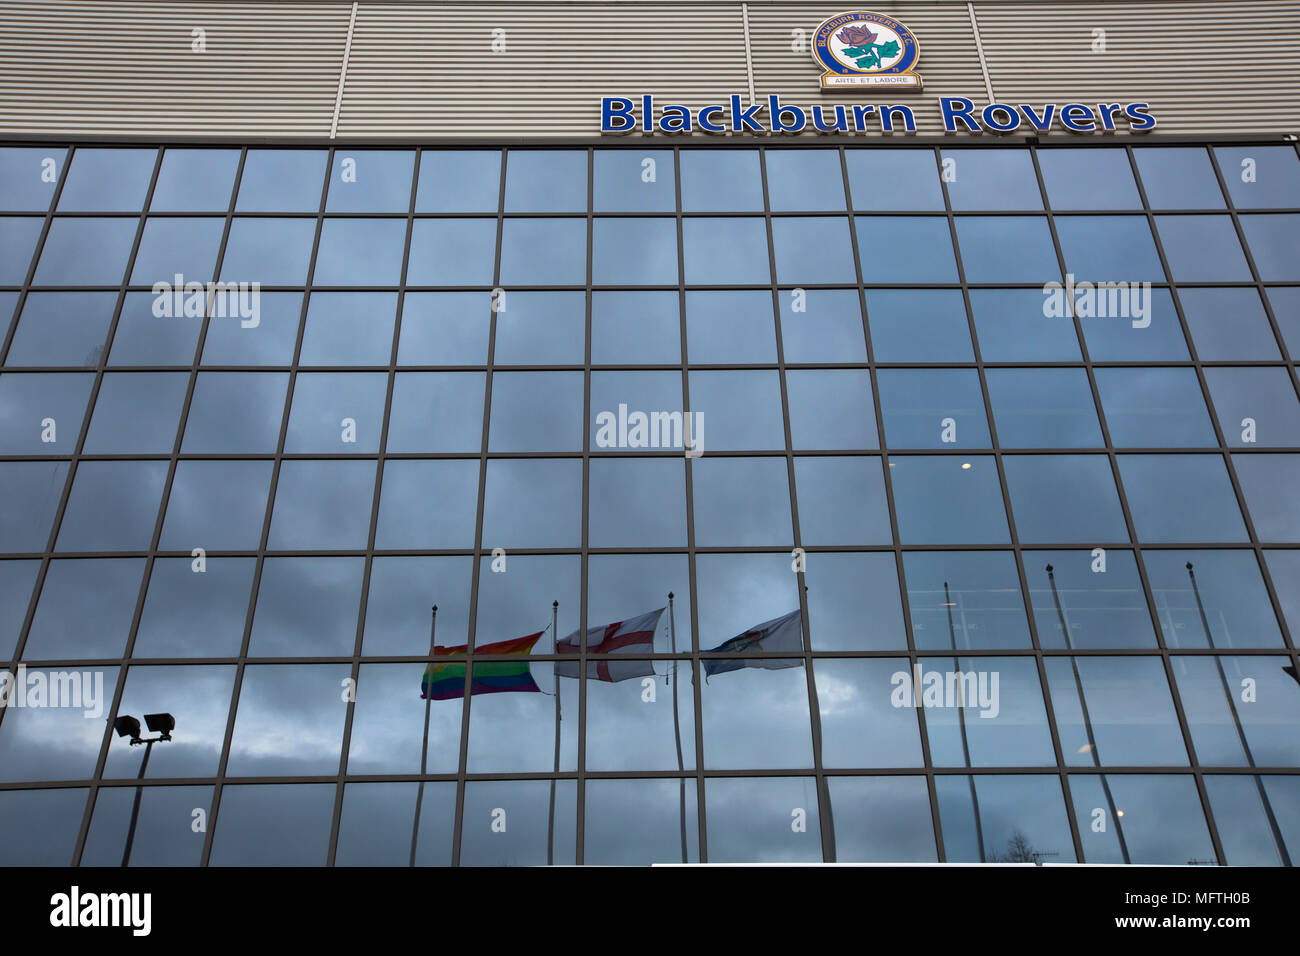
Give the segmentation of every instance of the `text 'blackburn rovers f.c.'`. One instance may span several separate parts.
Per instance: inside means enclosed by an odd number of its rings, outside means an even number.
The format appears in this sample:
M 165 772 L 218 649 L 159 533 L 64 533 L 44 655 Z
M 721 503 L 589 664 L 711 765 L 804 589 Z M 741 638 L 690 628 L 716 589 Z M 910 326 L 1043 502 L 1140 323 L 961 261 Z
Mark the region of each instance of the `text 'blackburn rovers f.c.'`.
M 884 15 L 860 11 L 842 13 L 822 21 L 814 36 L 811 51 L 814 60 L 825 70 L 820 81 L 822 89 L 868 88 L 919 89 L 923 86 L 921 77 L 913 72 L 919 56 L 919 47 L 916 37 L 899 21 Z

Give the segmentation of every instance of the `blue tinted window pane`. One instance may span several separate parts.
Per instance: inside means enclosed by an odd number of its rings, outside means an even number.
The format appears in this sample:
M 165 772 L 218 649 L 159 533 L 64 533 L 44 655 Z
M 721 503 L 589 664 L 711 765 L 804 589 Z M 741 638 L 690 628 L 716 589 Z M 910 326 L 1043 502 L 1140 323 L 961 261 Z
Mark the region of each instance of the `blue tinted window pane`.
M 133 650 L 135 658 L 237 656 L 241 647 L 249 596 L 256 562 L 254 558 L 208 558 L 202 572 L 194 572 L 191 559 L 186 558 L 156 559 L 150 573 L 149 588 Z
M 0 376 L 0 455 L 69 455 L 74 451 L 85 414 L 94 376 L 89 373 L 7 373 Z M 51 433 L 43 423 L 47 418 L 53 420 L 55 427 Z
M 683 220 L 683 245 L 686 284 L 699 285 L 736 284 L 766 284 L 771 281 L 765 224 L 761 218 L 693 218 Z
M 138 373 L 119 372 L 105 374 L 102 379 L 84 449 L 88 454 L 170 453 L 175 443 L 177 429 L 189 382 L 189 373 Z
M 212 278 L 217 255 L 224 229 L 224 220 L 216 217 L 191 219 L 169 218 L 148 218 L 132 270 L 131 284 L 151 286 L 160 280 L 175 286 L 175 274 L 183 275 L 182 284 L 196 281 L 205 283 Z
M 789 547 L 793 539 L 788 478 L 785 460 L 781 458 L 710 458 L 706 455 L 692 464 L 696 543 L 703 546 L 726 546 L 769 545 Z M 718 637 L 717 644 L 721 642 L 731 635 Z
M 1276 804 L 1282 804 L 1288 808 L 1300 801 L 1300 789 L 1295 784 L 1300 778 L 1290 779 L 1283 777 L 1252 778 L 1244 775 L 1207 775 L 1203 778 L 1228 866 L 1258 865 L 1279 866 L 1284 864 L 1278 842 L 1274 835 L 1265 811 L 1261 789 L 1266 794 L 1275 783 L 1281 783 L 1284 796 L 1270 795 L 1270 806 L 1274 811 L 1274 821 L 1278 816 Z M 1282 835 L 1282 848 L 1287 845 L 1287 829 L 1278 820 Z M 1291 842 L 1294 847 L 1295 836 L 1292 832 Z
M 874 358 L 879 362 L 974 362 L 974 357 L 963 298 L 959 290 L 871 290 L 866 293 L 867 312 Z
M 1188 368 L 1101 368 L 1094 371 L 1112 442 L 1115 447 L 1177 447 L 1214 446 L 1217 442 L 1194 369 Z
M 543 292 L 521 291 L 508 294 L 503 307 L 496 312 L 496 330 L 493 361 L 498 365 L 574 364 L 579 365 L 583 363 L 586 314 L 585 294 L 581 292 Z
M 775 369 L 754 371 L 691 371 L 689 379 L 692 410 L 698 422 L 702 415 L 703 429 L 693 428 L 693 437 L 706 452 L 711 449 L 728 450 L 779 449 L 785 446 L 779 374 Z
M 703 291 L 686 293 L 687 353 L 692 364 L 717 364 L 776 363 L 775 329 L 772 314 L 772 297 L 769 291 Z
M 90 461 L 79 464 L 58 536 L 57 548 L 62 551 L 146 550 L 150 544 L 168 468 L 167 461 Z
M 640 218 L 622 219 L 605 218 L 594 220 L 592 279 L 594 284 L 622 285 L 674 285 L 678 282 L 676 220 Z
M 1257 561 L 1252 552 L 1241 550 L 1177 550 L 1147 550 L 1143 556 L 1160 624 L 1168 646 L 1178 648 L 1239 647 L 1280 647 L 1282 638 Z
M 271 549 L 358 549 L 367 546 L 375 471 L 375 461 L 359 460 L 328 461 L 288 460 L 282 463 L 278 479 L 268 544 Z
M 865 370 L 846 370 L 789 370 L 786 375 L 792 447 L 796 449 L 856 449 L 877 447 L 877 439 L 869 373 Z
M 1046 219 L 1039 217 L 979 217 L 961 216 L 956 221 L 957 235 L 967 282 L 978 283 L 1060 281 L 1060 271 Z
M 682 204 L 685 211 L 757 211 L 763 209 L 763 192 L 758 150 L 733 150 L 685 149 L 680 152 Z
M 1249 454 L 1239 453 L 1233 456 L 1233 462 L 1258 539 L 1270 542 L 1300 542 L 1300 497 L 1294 492 L 1300 485 L 1300 456 L 1279 454 Z
M 340 150 L 335 153 L 328 189 L 326 212 L 406 212 L 410 206 L 411 178 L 414 165 L 414 152 L 383 150 Z
M 171 491 L 161 542 L 161 547 L 188 551 L 196 547 L 214 550 L 254 550 L 260 542 L 272 469 L 271 461 L 186 460 L 178 463 Z
M 1285 368 L 1205 368 L 1206 379 L 1227 445 L 1241 447 L 1253 444 L 1268 446 L 1300 446 L 1300 407 L 1293 382 Z
M 153 149 L 118 149 L 80 148 L 75 151 L 68 167 L 58 206 L 59 212 L 129 212 L 142 210 L 158 152 Z
M 1187 346 L 1170 293 L 1167 289 L 1156 288 L 1145 291 L 1132 290 L 1133 297 L 1121 294 L 1119 316 L 1113 314 L 1108 303 L 1105 315 L 1080 315 L 1079 319 L 1091 359 L 1095 361 L 1189 361 Z M 1129 316 L 1122 315 L 1126 305 Z
M 927 708 L 926 725 L 932 763 L 938 766 L 1039 766 L 1056 764 L 1036 664 L 1029 658 L 958 658 L 927 658 L 922 662 L 923 681 L 932 673 L 962 681 L 964 701 L 957 698 L 955 685 L 952 699 L 944 699 L 945 706 Z M 912 689 L 913 695 L 924 695 L 924 686 Z M 902 699 L 915 704 L 910 694 Z
M 504 224 L 501 247 L 501 284 L 506 285 L 583 285 L 587 280 L 587 230 L 585 221 L 578 219 L 507 219 Z
M 1118 459 L 1122 481 L 1139 540 L 1154 542 L 1200 541 L 1241 541 L 1246 539 L 1246 532 L 1222 457 L 1215 455 L 1154 454 L 1150 455 L 1120 455 Z M 1188 521 L 1188 515 L 1196 515 L 1196 521 Z
M 417 189 L 416 212 L 496 212 L 499 204 L 502 154 L 496 150 L 424 150 L 421 155 L 419 179 Z
M 1240 217 L 1240 222 L 1261 281 L 1300 281 L 1300 261 L 1295 254 L 1295 250 L 1300 247 L 1300 215 L 1244 215 Z
M 1199 358 L 1206 361 L 1229 361 L 1276 360 L 1280 357 L 1276 340 L 1267 318 L 1258 291 L 1248 288 L 1182 288 L 1178 293 L 1183 312 Z
M 1012 863 L 1075 862 L 1059 778 L 1045 775 L 982 775 L 970 777 L 944 775 L 936 777 L 935 783 L 944 840 L 945 859 L 950 862 Z
M 344 373 L 301 373 L 296 376 L 285 444 L 285 452 L 377 453 L 382 428 L 388 376 L 384 372 Z
M 1300 739 L 1294 734 L 1292 725 L 1295 701 L 1298 695 L 1295 682 L 1283 668 L 1293 666 L 1289 657 L 1224 657 L 1218 658 L 1181 656 L 1173 658 L 1175 676 L 1198 758 L 1202 764 L 1217 766 L 1300 766 Z M 1257 694 L 1248 705 L 1241 700 L 1243 684 L 1248 680 L 1254 682 Z
M 1088 551 L 1024 551 L 1025 572 L 1040 644 L 1045 648 L 1123 648 L 1156 647 L 1157 643 L 1133 551 L 1106 549 L 1104 556 Z
M 796 311 L 798 301 L 793 291 L 782 294 L 780 299 L 782 337 L 785 361 L 789 363 L 820 362 L 866 362 L 867 354 L 863 332 L 862 310 L 857 292 L 852 290 L 805 290 L 801 311 Z
M 68 471 L 67 462 L 46 461 L 42 462 L 0 462 L 0 474 L 7 494 L 0 501 L 0 532 L 10 552 L 39 552 L 45 549 Z
M 589 544 L 593 547 L 682 547 L 686 546 L 685 479 L 683 460 L 675 459 L 606 459 L 592 461 L 590 467 L 589 516 Z M 625 507 L 629 499 L 639 503 L 635 510 Z
M 177 836 L 167 822 L 178 815 L 190 814 L 196 808 L 211 812 L 212 787 L 208 786 L 189 787 L 146 787 L 141 792 L 140 808 L 130 859 L 130 866 L 197 866 L 201 860 L 205 834 L 189 831 Z M 130 788 L 103 788 L 96 798 L 91 825 L 81 859 L 83 866 L 115 866 L 120 862 L 134 803 L 134 790 Z
M 512 150 L 507 153 L 505 195 L 505 212 L 578 212 L 587 210 L 587 155 L 586 151 Z
M 0 283 L 15 286 L 22 285 L 25 281 L 36 245 L 40 235 L 43 220 L 35 217 L 8 217 L 0 220 L 0 263 Z
M 497 222 L 492 219 L 439 219 L 417 221 L 413 224 L 407 276 L 407 285 L 441 285 L 452 286 L 491 285 L 495 254 Z
M 481 365 L 486 362 L 492 311 L 491 296 L 486 292 L 462 293 L 408 293 L 404 298 L 397 360 L 400 365 Z
M 213 832 L 211 866 L 323 866 L 327 860 L 330 825 L 336 787 L 324 784 L 290 785 L 236 785 L 223 790 L 219 828 Z M 266 726 L 274 725 L 277 715 L 264 712 L 254 716 Z M 249 748 L 256 751 L 256 743 L 250 741 Z M 319 683 L 328 683 L 328 676 Z
M 1186 765 L 1187 756 L 1161 659 L 1154 657 L 1091 657 L 1053 657 L 1044 659 L 1064 758 L 1067 764 L 1078 766 Z
M 1073 274 L 1076 280 L 1094 282 L 1164 282 L 1165 277 L 1146 217 L 1136 216 L 1063 216 L 1055 220 L 1067 271 Z
M 126 559 L 80 559 L 51 561 L 40 595 L 24 655 L 29 659 L 75 659 L 79 657 L 112 657 L 124 653 L 145 562 L 142 558 Z M 95 627 L 89 630 L 85 625 L 87 621 L 95 621 Z
M 458 637 L 467 634 L 473 559 L 466 557 L 377 557 L 373 560 L 367 599 L 364 652 L 371 655 L 386 654 L 428 653 L 431 605 L 438 604 L 438 632 Z
M 904 565 L 915 645 L 918 649 L 933 650 L 949 648 L 972 650 L 1031 647 L 1031 639 L 1014 556 L 1010 551 L 954 552 L 950 551 L 906 552 Z
M 905 544 L 933 544 L 1004 543 L 1009 541 L 1009 533 L 995 461 L 991 456 L 909 456 L 891 457 L 891 474 L 901 540 Z
M 890 706 L 893 674 L 908 671 L 907 659 L 846 660 L 848 659 L 818 659 L 815 668 L 819 698 L 844 699 L 844 705 L 830 705 L 828 701 L 819 699 L 823 740 L 822 759 L 828 767 L 902 767 L 923 765 L 916 715 L 911 707 Z M 879 734 L 861 734 L 860 728 L 867 725 L 880 728 Z
M 1156 216 L 1157 228 L 1172 278 L 1176 282 L 1189 281 L 1250 281 L 1251 276 L 1231 219 L 1227 216 L 1179 216 Z
M 395 375 L 386 450 L 392 453 L 477 452 L 481 446 L 485 375 L 481 372 L 423 373 L 409 372 Z
M 246 318 L 229 314 L 225 317 L 215 317 L 209 322 L 204 345 L 203 363 L 207 365 L 290 365 L 296 345 L 303 300 L 302 292 L 261 292 L 256 313 Z M 123 328 L 120 322 L 115 345 Z
M 528 460 L 518 459 L 496 459 L 488 462 L 483 519 L 483 540 L 496 547 L 577 547 L 581 537 L 581 462 L 566 459 Z
M 321 204 L 327 157 L 326 151 L 253 149 L 248 151 L 240 180 L 236 209 L 241 212 L 316 212 Z
M 1042 201 L 1031 156 L 1027 150 L 998 150 L 946 149 L 941 152 L 945 162 L 952 160 L 948 193 L 954 210 L 987 210 L 1042 209 Z
M 326 218 L 322 228 L 312 282 L 317 285 L 379 285 L 396 286 L 400 283 L 402 258 L 406 235 L 406 221 L 401 219 L 340 219 Z
M 67 150 L 60 147 L 0 148 L 0 209 L 8 211 L 43 212 L 48 209 L 56 188 L 58 177 L 62 174 Z M 47 159 L 53 161 L 52 165 L 47 163 Z
M 646 150 L 619 149 L 596 151 L 594 161 L 594 207 L 597 212 L 646 211 L 673 212 L 676 207 L 673 153 L 667 150 Z
M 223 212 L 228 209 L 240 154 L 239 150 L 229 149 L 224 150 L 171 148 L 165 150 L 157 181 L 150 202 L 150 210 L 157 212 Z
M 590 388 L 590 445 L 594 450 L 631 447 L 684 448 L 687 423 L 682 417 L 682 375 L 675 371 L 622 371 L 618 372 L 592 372 Z M 638 412 L 651 417 L 645 427 L 637 431 L 630 420 Z M 625 440 L 619 438 L 620 416 L 625 422 Z M 694 433 L 700 420 L 697 415 L 690 425 Z M 667 413 L 668 417 L 655 420 L 654 415 Z M 701 437 L 707 440 L 707 428 Z
M 1206 824 L 1204 812 L 1194 779 L 1190 775 L 1078 774 L 1068 778 L 1086 863 L 1123 863 L 1183 866 L 1193 862 L 1216 861 L 1216 855 Z M 1093 831 L 1094 808 L 1103 808 L 1108 826 L 1105 831 Z M 1112 807 L 1125 813 L 1122 821 L 1116 819 Z M 1119 840 L 1121 832 L 1124 838 L 1123 846 Z
M 811 736 L 808 712 L 807 679 L 799 659 L 772 670 L 748 667 L 719 675 L 702 688 L 701 721 L 704 733 L 704 763 L 708 769 L 808 767 L 811 762 Z M 820 859 L 820 848 L 815 841 L 809 849 L 810 859 Z M 712 813 L 721 810 L 710 797 L 708 808 Z M 794 783 L 793 778 L 782 778 L 781 784 Z M 789 805 L 811 808 L 815 803 Z M 720 781 L 708 780 L 708 788 Z
M 411 460 L 385 462 L 376 536 L 376 547 L 384 549 L 436 550 L 473 547 L 480 466 L 475 459 L 463 460 Z M 419 501 L 437 502 L 435 506 L 413 507 Z
M 1000 445 L 1005 448 L 1060 447 L 1100 447 L 1104 444 L 1087 376 L 1082 369 L 995 369 L 986 370 L 986 379 Z
M 89 733 L 86 725 L 99 723 L 105 717 L 93 718 L 93 710 L 68 707 L 24 708 L 11 709 L 0 731 L 0 779 L 7 781 L 54 780 L 79 780 L 93 776 L 102 737 L 97 733 Z M 111 695 L 117 679 L 117 668 L 104 668 L 104 693 Z M 58 681 L 62 675 L 57 671 L 38 671 L 47 682 Z M 50 855 L 62 842 L 58 837 L 50 835 Z M 62 741 L 59 747 L 49 746 L 51 736 Z M 51 801 L 56 806 L 63 802 L 56 799 Z
M 674 364 L 682 362 L 679 299 L 675 292 L 632 292 L 604 291 L 593 293 L 591 299 L 591 335 L 592 363 L 597 364 Z M 502 346 L 502 316 L 498 315 L 498 354 Z M 569 348 L 552 341 L 552 348 Z
M 1129 536 L 1119 502 L 1109 461 L 1105 455 L 1007 455 L 1002 458 L 1019 540 L 1028 543 L 1091 543 L 1105 541 L 1127 541 Z
M 847 220 L 842 218 L 799 217 L 795 218 L 774 218 L 772 222 L 773 242 L 778 282 L 784 283 L 852 283 L 857 281 Z
M 306 279 L 315 233 L 315 221 L 310 219 L 246 219 L 236 218 L 232 222 L 223 258 L 221 278 L 223 282 L 260 282 L 265 285 L 302 286 Z
M 815 546 L 884 544 L 892 543 L 880 459 L 873 456 L 837 456 L 833 457 L 795 457 L 795 472 L 800 514 L 800 534 L 802 544 Z
M 138 223 L 136 219 L 120 218 L 56 218 L 52 224 L 44 245 L 34 279 L 36 285 L 118 286 L 122 281 Z M 20 277 L 11 284 L 22 282 Z
M 1126 149 L 1121 148 L 1045 149 L 1038 151 L 1037 156 L 1051 207 L 1056 210 L 1113 209 L 1141 209 L 1142 205 L 1133 176 Z
M 773 211 L 807 211 L 824 210 L 839 211 L 845 208 L 843 177 L 838 150 L 792 150 L 770 149 L 764 153 L 770 206 Z
M 867 283 L 956 283 L 958 279 L 948 220 L 940 217 L 873 217 L 857 216 L 855 224 L 863 281 Z
M 1292 146 L 1255 146 L 1246 147 L 1215 147 L 1214 151 L 1233 203 L 1238 209 L 1273 208 L 1300 208 L 1300 160 Z M 1247 176 L 1247 169 L 1253 175 Z
M 489 451 L 579 451 L 582 446 L 582 411 L 584 386 L 582 373 L 530 372 L 501 372 L 493 376 L 489 436 Z
M 908 210 L 941 210 L 945 207 L 934 151 L 925 149 L 846 149 L 845 154 L 854 209 L 868 212 L 878 205 L 880 183 L 888 183 L 893 208 Z
M 1181 209 L 1224 208 L 1224 200 L 1206 149 L 1199 147 L 1171 148 L 1139 148 L 1134 152 L 1148 202 L 1153 209 Z
M 884 369 L 877 372 L 886 442 L 892 448 L 952 448 L 987 447 L 991 445 L 978 373 L 972 369 Z
M 398 298 L 395 293 L 334 292 L 330 293 L 314 293 L 310 296 L 299 361 L 300 365 L 387 365 L 391 354 L 394 322 Z
M 338 686 L 351 672 L 346 664 L 264 665 L 245 667 L 227 767 L 232 775 L 246 776 L 326 774 L 337 771 L 346 709 L 338 706 L 324 691 Z M 328 814 L 326 810 L 324 833 L 317 836 L 321 851 L 328 842 Z M 221 825 L 231 822 L 224 814 L 230 790 L 223 793 Z M 295 813 L 302 813 L 305 808 L 295 800 Z M 309 727 L 311 745 L 304 745 Z
M 1045 295 L 1038 290 L 1002 289 L 981 289 L 970 291 L 970 301 L 982 358 L 990 362 L 1081 361 L 1081 353 L 1073 322 L 1068 317 L 1050 317 L 1045 314 Z

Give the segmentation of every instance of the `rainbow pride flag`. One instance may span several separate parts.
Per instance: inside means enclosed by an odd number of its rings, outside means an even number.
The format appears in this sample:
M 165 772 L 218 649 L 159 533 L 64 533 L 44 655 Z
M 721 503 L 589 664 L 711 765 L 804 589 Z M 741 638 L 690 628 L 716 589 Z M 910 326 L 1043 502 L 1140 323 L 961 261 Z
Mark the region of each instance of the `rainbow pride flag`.
M 470 695 L 509 692 L 541 692 L 532 677 L 527 659 L 534 645 L 544 632 L 539 632 L 526 636 L 476 647 Z M 421 698 L 436 700 L 460 699 L 464 696 L 467 661 L 462 660 L 439 663 L 435 660 L 431 668 L 426 668 L 421 684 Z M 467 653 L 467 645 L 435 646 L 434 658 Z M 499 656 L 514 658 L 503 662 L 477 660 L 485 656 Z

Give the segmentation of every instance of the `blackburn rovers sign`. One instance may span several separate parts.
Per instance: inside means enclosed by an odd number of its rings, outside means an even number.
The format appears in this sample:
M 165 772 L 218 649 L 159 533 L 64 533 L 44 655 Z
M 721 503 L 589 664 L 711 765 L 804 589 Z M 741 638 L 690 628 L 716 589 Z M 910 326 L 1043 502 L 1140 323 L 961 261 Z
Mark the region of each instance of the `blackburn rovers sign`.
M 868 12 L 846 12 L 822 21 L 813 38 L 812 57 L 825 71 L 821 78 L 821 89 L 885 88 L 890 89 L 921 89 L 922 78 L 913 71 L 919 55 L 919 45 L 914 35 L 900 22 L 890 17 Z

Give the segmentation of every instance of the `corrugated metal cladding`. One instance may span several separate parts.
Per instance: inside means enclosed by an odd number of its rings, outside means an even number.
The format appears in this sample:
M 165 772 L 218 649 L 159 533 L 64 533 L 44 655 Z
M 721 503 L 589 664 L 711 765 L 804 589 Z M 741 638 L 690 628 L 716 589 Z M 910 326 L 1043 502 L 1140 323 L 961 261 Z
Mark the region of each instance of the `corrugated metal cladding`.
M 988 101 L 967 3 L 954 0 L 865 0 L 861 6 L 902 19 L 919 38 L 924 91 L 884 94 L 822 94 L 807 44 L 821 19 L 856 6 L 843 0 L 748 0 L 748 51 L 742 3 L 713 0 L 525 0 L 446 3 L 417 0 L 359 0 L 345 67 L 353 3 L 346 0 L 307 2 L 145 2 L 134 0 L 0 0 L 0 135 L 53 134 L 240 135 L 325 138 L 336 125 L 338 138 L 571 137 L 598 134 L 600 96 L 652 92 L 658 101 L 701 107 L 735 93 L 777 94 L 794 105 L 897 102 L 912 105 L 922 134 L 940 131 L 937 96 L 965 95 L 981 106 Z M 994 94 L 1003 103 L 1149 101 L 1164 133 L 1293 132 L 1300 129 L 1300 0 L 1190 0 L 1072 3 L 1027 0 L 977 0 L 974 7 Z M 191 52 L 194 28 L 205 30 L 206 53 Z M 1094 50 L 1098 30 L 1105 30 L 1105 52 Z

